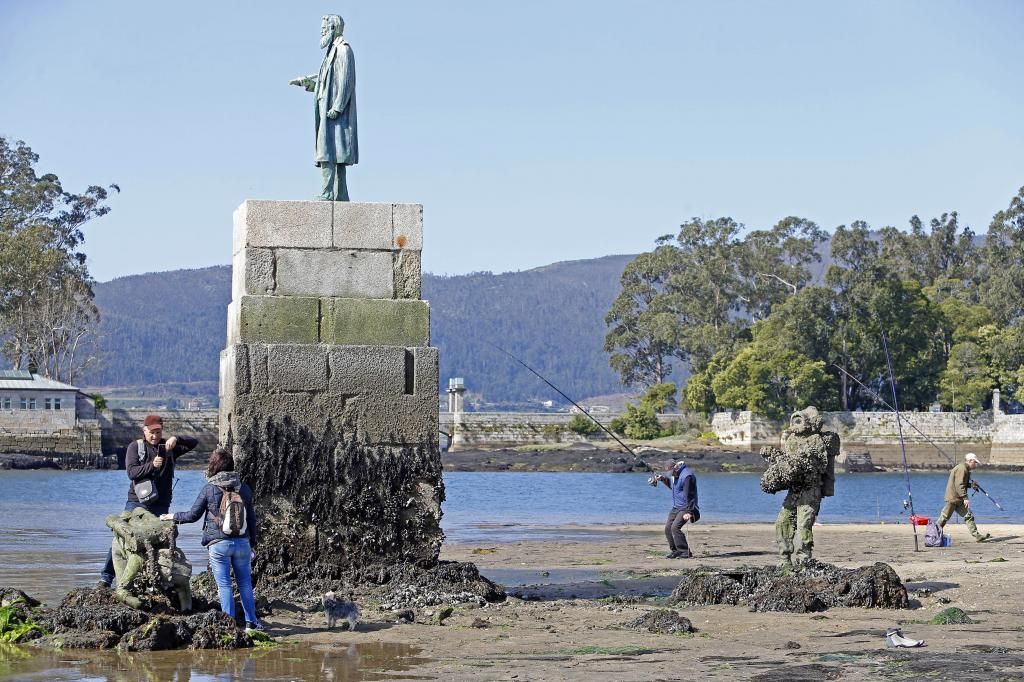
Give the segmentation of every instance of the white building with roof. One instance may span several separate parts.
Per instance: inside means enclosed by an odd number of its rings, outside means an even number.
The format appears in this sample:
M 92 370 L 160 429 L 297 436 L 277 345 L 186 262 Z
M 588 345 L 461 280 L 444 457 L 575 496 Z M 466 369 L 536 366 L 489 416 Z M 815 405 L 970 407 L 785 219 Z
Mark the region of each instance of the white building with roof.
M 22 370 L 0 370 L 0 430 L 11 432 L 47 432 L 75 428 L 78 420 L 76 401 L 80 391 L 76 387 Z

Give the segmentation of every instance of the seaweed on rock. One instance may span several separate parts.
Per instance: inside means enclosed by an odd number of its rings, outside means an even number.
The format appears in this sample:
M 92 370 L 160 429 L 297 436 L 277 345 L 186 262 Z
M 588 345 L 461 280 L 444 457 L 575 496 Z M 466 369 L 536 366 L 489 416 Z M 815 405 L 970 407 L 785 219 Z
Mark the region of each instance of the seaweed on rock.
M 149 651 L 186 648 L 199 649 L 229 649 L 252 647 L 252 640 L 230 617 L 218 610 L 214 610 L 183 615 L 150 613 L 133 608 L 118 601 L 111 590 L 82 588 L 71 591 L 57 608 L 40 610 L 39 624 L 51 634 L 36 640 L 37 645 L 64 648 L 105 649 L 116 647 L 131 651 Z
M 648 612 L 637 618 L 623 624 L 622 628 L 643 632 L 658 634 L 688 634 L 696 631 L 689 619 L 673 610 L 667 609 L 657 609 Z
M 847 569 L 809 559 L 795 573 L 789 574 L 774 566 L 756 567 L 727 571 L 705 568 L 687 569 L 673 592 L 669 602 L 696 605 L 723 604 L 746 604 L 752 611 L 816 612 L 835 607 L 856 607 L 901 609 L 910 608 L 907 592 L 900 578 L 889 565 L 881 562 L 854 569 Z
M 320 434 L 286 417 L 254 421 L 239 446 L 239 475 L 253 489 L 260 515 L 260 546 L 254 557 L 254 572 L 263 591 L 277 584 L 341 579 L 372 565 L 406 563 L 428 567 L 436 564 L 443 538 L 440 522 L 444 494 L 440 454 L 436 444 L 371 445 L 348 438 L 328 423 Z

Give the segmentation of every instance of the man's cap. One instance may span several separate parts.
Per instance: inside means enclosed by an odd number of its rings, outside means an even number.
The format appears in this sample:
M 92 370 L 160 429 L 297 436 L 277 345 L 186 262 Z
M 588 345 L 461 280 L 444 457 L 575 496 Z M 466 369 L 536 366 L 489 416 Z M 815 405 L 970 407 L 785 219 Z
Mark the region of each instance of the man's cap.
M 150 414 L 145 417 L 143 424 L 143 426 L 148 428 L 153 426 L 158 425 L 162 427 L 163 424 L 161 416 L 154 414 Z
M 684 460 L 680 460 L 676 462 L 675 462 L 673 466 L 673 468 L 680 468 L 684 466 L 686 464 Z
M 970 453 L 966 453 L 964 459 L 969 462 L 970 461 L 980 462 L 974 452 L 968 452 Z

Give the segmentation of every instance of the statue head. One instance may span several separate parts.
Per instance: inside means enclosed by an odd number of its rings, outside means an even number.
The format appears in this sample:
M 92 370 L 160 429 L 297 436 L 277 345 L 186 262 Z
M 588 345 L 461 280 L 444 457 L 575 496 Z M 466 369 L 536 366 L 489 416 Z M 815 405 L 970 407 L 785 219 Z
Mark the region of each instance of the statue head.
M 333 40 L 343 34 L 344 26 L 344 21 L 340 16 L 331 14 L 322 17 L 320 48 L 325 48 L 330 45 Z
M 820 432 L 823 425 L 823 421 L 816 407 L 808 406 L 802 410 L 794 412 L 791 416 L 788 432 L 795 435 L 811 435 L 809 434 Z

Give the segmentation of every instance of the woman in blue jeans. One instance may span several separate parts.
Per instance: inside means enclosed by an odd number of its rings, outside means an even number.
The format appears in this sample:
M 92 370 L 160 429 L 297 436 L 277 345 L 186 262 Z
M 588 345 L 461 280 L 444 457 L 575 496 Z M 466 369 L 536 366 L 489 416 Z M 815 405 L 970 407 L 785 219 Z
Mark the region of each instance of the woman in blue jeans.
M 209 547 L 209 563 L 217 584 L 222 611 L 235 618 L 235 606 L 231 577 L 233 569 L 248 629 L 264 630 L 264 626 L 257 617 L 252 582 L 251 560 L 257 537 L 257 521 L 254 509 L 252 492 L 248 485 L 242 483 L 234 468 L 233 458 L 225 449 L 217 448 L 210 456 L 207 471 L 207 484 L 203 487 L 189 511 L 161 515 L 161 519 L 172 520 L 176 523 L 192 523 L 205 513 L 202 540 L 203 546 Z M 226 533 L 221 515 L 221 502 L 225 492 L 238 493 L 244 502 L 245 518 L 245 529 L 242 535 L 233 536 Z

